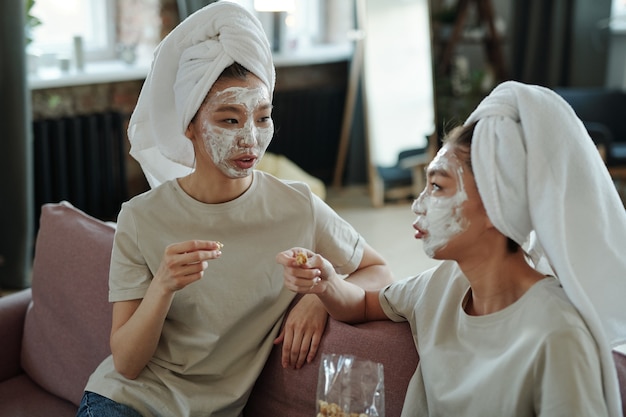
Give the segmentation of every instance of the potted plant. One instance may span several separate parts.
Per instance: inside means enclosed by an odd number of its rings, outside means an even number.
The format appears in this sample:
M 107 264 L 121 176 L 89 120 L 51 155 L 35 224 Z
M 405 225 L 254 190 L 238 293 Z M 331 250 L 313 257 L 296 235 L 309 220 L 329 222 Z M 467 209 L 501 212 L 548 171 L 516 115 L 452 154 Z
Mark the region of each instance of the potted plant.
M 40 19 L 33 15 L 32 14 L 32 10 L 37 0 L 25 0 L 25 37 L 27 46 L 31 44 L 33 39 L 32 30 L 38 26 L 42 23 Z
M 37 0 L 25 0 L 25 25 L 24 30 L 26 50 L 27 66 L 27 71 L 32 74 L 37 72 L 39 58 L 39 54 L 31 48 L 29 48 L 33 40 L 33 29 L 42 24 L 41 20 L 32 14 L 32 10 Z

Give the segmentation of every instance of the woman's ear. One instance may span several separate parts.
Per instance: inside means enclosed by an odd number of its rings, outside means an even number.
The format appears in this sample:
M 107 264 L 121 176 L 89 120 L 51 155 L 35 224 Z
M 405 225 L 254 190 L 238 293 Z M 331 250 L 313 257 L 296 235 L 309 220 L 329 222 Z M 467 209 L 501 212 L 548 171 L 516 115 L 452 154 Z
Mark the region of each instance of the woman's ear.
M 194 135 L 192 127 L 192 123 L 190 123 L 187 127 L 185 131 L 185 136 L 192 141 L 194 140 Z
M 489 228 L 496 228 L 493 225 L 493 224 L 488 216 L 486 216 L 486 226 Z
M 482 212 L 483 210 L 484 216 L 484 223 L 486 228 L 489 229 L 493 229 L 495 228 L 491 220 L 488 215 L 485 207 L 481 199 Z

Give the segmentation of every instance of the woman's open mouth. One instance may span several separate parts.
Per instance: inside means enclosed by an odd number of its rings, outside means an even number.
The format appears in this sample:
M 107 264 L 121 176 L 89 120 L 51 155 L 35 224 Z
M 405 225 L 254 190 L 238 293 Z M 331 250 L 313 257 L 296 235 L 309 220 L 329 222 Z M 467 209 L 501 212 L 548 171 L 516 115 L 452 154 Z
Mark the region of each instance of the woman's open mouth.
M 429 233 L 423 228 L 422 227 L 424 226 L 420 226 L 419 221 L 420 220 L 416 220 L 413 224 L 413 228 L 414 228 L 416 232 L 414 236 L 415 236 L 416 239 L 422 239 Z
M 233 162 L 238 168 L 243 169 L 248 169 L 253 168 L 257 160 L 257 157 L 253 155 L 246 155 L 237 158 L 233 160 Z

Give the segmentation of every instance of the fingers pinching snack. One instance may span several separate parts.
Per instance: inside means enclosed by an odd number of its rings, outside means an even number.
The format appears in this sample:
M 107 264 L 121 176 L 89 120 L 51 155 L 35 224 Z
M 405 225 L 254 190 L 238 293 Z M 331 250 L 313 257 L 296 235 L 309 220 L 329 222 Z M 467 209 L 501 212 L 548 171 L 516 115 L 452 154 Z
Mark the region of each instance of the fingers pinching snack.
M 218 246 L 216 250 L 221 250 L 224 246 L 224 244 L 218 241 L 216 242 L 215 242 L 217 246 Z
M 307 261 L 307 257 L 305 253 L 303 252 L 298 252 L 296 256 L 296 263 L 299 265 L 304 265 Z

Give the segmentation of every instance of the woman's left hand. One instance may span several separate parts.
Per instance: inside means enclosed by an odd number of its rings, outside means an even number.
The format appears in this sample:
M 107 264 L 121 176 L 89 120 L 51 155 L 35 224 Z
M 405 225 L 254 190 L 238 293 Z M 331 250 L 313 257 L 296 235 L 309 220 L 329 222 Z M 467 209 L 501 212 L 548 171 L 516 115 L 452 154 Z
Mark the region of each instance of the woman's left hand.
M 274 342 L 274 344 L 283 343 L 282 350 L 282 366 L 286 368 L 291 366 L 296 369 L 300 369 L 305 363 L 310 363 L 315 357 L 328 320 L 328 313 L 317 296 L 311 295 L 304 295 L 301 299 L 291 310 L 285 320 L 285 323 L 281 332 Z

